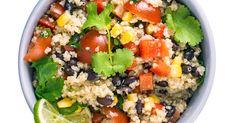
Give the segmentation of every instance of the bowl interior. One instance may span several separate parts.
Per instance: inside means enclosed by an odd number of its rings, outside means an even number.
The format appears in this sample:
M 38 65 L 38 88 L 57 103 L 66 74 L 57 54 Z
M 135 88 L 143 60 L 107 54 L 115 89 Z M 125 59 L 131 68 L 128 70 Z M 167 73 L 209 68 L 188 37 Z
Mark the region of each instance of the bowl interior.
M 210 29 L 208 21 L 207 21 L 205 16 L 199 5 L 197 4 L 196 0 L 180 0 L 180 1 L 188 6 L 192 12 L 199 20 L 203 29 L 204 33 L 204 40 L 202 44 L 203 56 L 206 68 L 206 71 L 205 80 L 203 84 L 196 92 L 193 96 L 187 109 L 178 122 L 180 123 L 193 122 L 199 114 L 202 109 L 203 108 L 211 90 L 214 76 L 215 68 L 215 50 L 212 33 Z M 30 67 L 28 63 L 24 62 L 23 58 L 27 51 L 27 48 L 31 39 L 34 28 L 37 24 L 37 22 L 40 18 L 47 10 L 51 3 L 55 1 L 56 0 L 40 0 L 34 9 L 29 18 L 25 27 L 21 40 L 19 51 L 18 62 L 19 72 L 19 76 L 21 84 L 22 89 L 26 100 L 31 110 L 32 111 L 33 111 L 33 107 L 36 101 L 32 84 L 32 74 Z

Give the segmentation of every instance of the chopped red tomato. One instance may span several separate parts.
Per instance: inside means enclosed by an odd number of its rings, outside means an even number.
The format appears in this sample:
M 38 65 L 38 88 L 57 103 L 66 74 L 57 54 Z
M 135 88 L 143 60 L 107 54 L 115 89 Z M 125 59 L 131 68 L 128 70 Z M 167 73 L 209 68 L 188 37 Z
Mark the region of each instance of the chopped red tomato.
M 156 103 L 154 108 L 151 110 L 151 114 L 157 115 L 156 110 L 159 109 L 157 110 L 162 110 L 163 107 L 164 106 L 158 103 Z
M 112 107 L 104 107 L 102 110 L 102 111 L 106 116 L 106 117 L 110 119 L 110 123 L 129 123 L 129 119 L 125 113 L 118 110 L 118 109 L 114 107 L 110 108 Z
M 151 69 L 149 70 L 156 74 L 160 76 L 165 76 L 169 75 L 171 69 L 170 66 L 169 66 L 161 60 L 155 60 L 155 63 L 153 63 L 157 65 L 153 65 Z
M 92 30 L 87 33 L 81 38 L 80 43 L 81 48 L 77 50 L 77 56 L 78 58 L 81 62 L 90 64 L 91 63 L 91 59 L 93 54 L 99 51 L 106 52 L 108 52 L 107 38 L 106 35 L 103 35 L 99 34 L 99 32 L 95 30 Z
M 161 13 L 160 8 L 156 8 L 143 1 L 141 1 L 137 3 L 131 3 L 129 2 L 131 1 L 127 2 L 124 6 L 125 9 L 136 15 L 142 19 L 148 21 L 152 23 L 157 23 L 161 22 Z
M 107 0 L 93 0 L 96 2 L 97 6 L 97 12 L 100 13 L 104 10 L 107 4 Z
M 123 14 L 125 10 L 123 6 L 122 5 L 118 5 L 118 7 L 117 5 L 113 11 L 114 14 L 119 17 L 122 18 Z
M 138 47 L 135 43 L 131 42 L 130 42 L 126 44 L 125 43 L 124 48 L 126 48 L 130 50 L 136 55 L 137 55 L 139 51 Z
M 164 41 L 162 40 L 157 41 L 151 40 L 141 40 L 140 43 L 140 56 L 144 59 L 151 60 L 158 57 L 164 57 L 169 55 L 169 52 L 167 47 Z
M 50 8 L 50 13 L 53 17 L 57 19 L 58 18 L 63 14 L 65 10 L 63 6 L 61 4 L 57 3 L 53 3 Z
M 129 71 L 136 69 L 137 64 L 136 59 L 134 59 L 132 65 L 130 67 L 129 66 L 127 70 L 131 70 Z
M 55 22 L 51 22 L 48 17 L 45 17 L 45 16 L 41 18 L 38 23 L 43 26 L 44 26 L 53 30 L 54 28 L 55 30 L 56 23 Z
M 142 73 L 144 74 L 140 74 L 139 79 L 140 77 L 140 90 L 141 92 L 144 91 L 152 90 L 153 88 L 153 77 L 152 73 Z
M 155 38 L 162 39 L 164 36 L 163 32 L 164 34 L 165 25 L 161 25 L 160 24 L 159 29 L 157 32 L 153 33 L 153 35 Z
M 105 117 L 105 116 L 99 113 L 95 112 L 96 113 L 93 113 L 92 119 L 92 123 L 101 123 Z
M 46 38 L 37 38 L 36 42 L 31 45 L 33 46 L 29 49 L 27 54 L 25 55 L 24 60 L 29 62 L 36 61 L 47 55 L 45 52 L 45 50 L 46 48 L 51 46 L 51 44 L 52 38 L 50 37 Z

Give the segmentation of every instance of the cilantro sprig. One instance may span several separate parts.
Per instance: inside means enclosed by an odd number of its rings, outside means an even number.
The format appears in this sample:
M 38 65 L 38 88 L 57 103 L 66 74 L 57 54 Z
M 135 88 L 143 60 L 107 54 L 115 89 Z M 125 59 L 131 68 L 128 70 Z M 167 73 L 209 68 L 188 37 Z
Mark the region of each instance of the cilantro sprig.
M 125 49 L 117 49 L 115 53 L 108 54 L 103 52 L 99 52 L 93 55 L 92 60 L 92 67 L 95 72 L 99 74 L 101 74 L 108 77 L 109 76 L 113 75 L 118 72 L 121 73 L 123 73 L 133 62 L 134 56 L 133 52 L 128 49 L 124 48 Z M 113 60 L 111 62 L 109 58 L 110 54 Z
M 169 28 L 175 31 L 175 37 L 174 35 L 175 41 L 186 44 L 187 43 L 191 46 L 195 46 L 199 44 L 202 41 L 203 37 L 203 33 L 199 22 L 195 17 L 191 16 L 191 14 L 188 8 L 183 5 L 180 4 L 178 7 L 179 8 L 175 11 L 173 11 L 169 8 L 167 8 L 166 13 L 166 22 Z
M 38 84 L 35 91 L 36 95 L 40 98 L 44 98 L 50 101 L 55 101 L 61 96 L 63 87 L 64 86 L 64 82 L 63 78 L 59 77 L 60 78 L 54 78 L 54 76 L 56 73 L 58 69 L 58 67 L 56 63 L 54 63 L 52 59 L 46 56 L 46 57 L 43 58 L 37 61 L 33 62 L 32 63 L 32 67 L 35 68 L 36 72 L 36 79 L 38 80 Z

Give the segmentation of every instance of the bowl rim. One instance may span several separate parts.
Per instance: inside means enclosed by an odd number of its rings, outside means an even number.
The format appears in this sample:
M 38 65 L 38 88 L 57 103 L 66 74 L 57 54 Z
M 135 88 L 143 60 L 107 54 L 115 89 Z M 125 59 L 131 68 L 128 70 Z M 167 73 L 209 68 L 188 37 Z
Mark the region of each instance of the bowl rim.
M 215 45 L 212 32 L 208 21 L 203 11 L 203 10 L 199 4 L 196 0 L 182 0 L 184 4 L 188 5 L 188 3 L 194 7 L 193 10 L 199 11 L 198 15 L 203 16 L 198 20 L 200 21 L 204 21 L 202 22 L 206 24 L 202 26 L 203 30 L 205 30 L 206 31 L 207 41 L 209 45 L 209 50 L 213 49 L 210 55 L 209 74 L 208 76 L 207 74 L 204 81 L 209 84 L 203 89 L 205 94 L 202 94 L 202 99 L 201 97 L 200 102 L 196 103 L 199 104 L 196 109 L 193 109 L 192 114 L 189 115 L 191 116 L 184 116 L 184 113 L 178 122 L 181 123 L 195 121 L 196 117 L 197 118 L 204 107 L 206 103 L 211 91 L 213 86 L 216 67 L 216 54 Z M 20 83 L 24 97 L 31 111 L 33 112 L 33 107 L 35 103 L 36 99 L 34 93 L 27 93 L 32 91 L 32 88 L 30 91 L 27 85 L 31 83 L 28 83 L 24 82 L 25 74 L 24 67 L 25 61 L 24 63 L 23 57 L 25 52 L 22 51 L 22 49 L 26 44 L 27 42 L 25 38 L 31 32 L 29 28 L 31 28 L 33 21 L 35 21 L 35 16 L 37 16 L 37 12 L 41 10 L 42 6 L 47 2 L 49 2 L 46 0 L 42 0 L 38 1 L 31 13 L 25 25 L 24 30 L 21 37 L 18 54 L 18 72 Z M 187 109 L 184 111 L 187 112 Z M 32 87 L 32 82 L 31 85 Z

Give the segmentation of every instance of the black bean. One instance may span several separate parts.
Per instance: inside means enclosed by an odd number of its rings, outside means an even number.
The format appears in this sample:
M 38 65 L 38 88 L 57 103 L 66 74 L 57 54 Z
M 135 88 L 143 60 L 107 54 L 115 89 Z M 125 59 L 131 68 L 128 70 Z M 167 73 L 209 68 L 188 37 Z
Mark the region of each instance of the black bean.
M 78 61 L 77 58 L 71 58 L 69 62 L 68 63 L 69 66 L 76 66 Z
M 112 84 L 117 87 L 121 86 L 122 82 L 122 80 L 120 76 L 118 75 L 116 75 L 112 77 Z
M 66 75 L 70 76 L 74 75 L 75 72 L 74 71 L 70 66 L 66 65 L 64 67 L 64 71 Z
M 191 48 L 189 48 L 185 50 L 184 53 L 184 58 L 190 61 L 191 60 L 194 58 L 194 50 Z
M 191 74 L 195 77 L 199 77 L 200 75 L 200 74 L 197 69 L 196 67 L 192 67 L 192 69 Z
M 166 111 L 167 112 L 166 117 L 172 117 L 174 115 L 175 111 L 176 111 L 175 106 L 169 105 L 165 107 Z
M 177 51 L 179 49 L 179 45 L 173 42 L 172 50 L 175 51 Z
M 187 64 L 181 64 L 182 70 L 183 75 L 184 74 L 188 74 L 191 73 L 192 69 L 192 66 Z
M 71 12 L 72 13 L 73 12 L 75 7 L 74 6 L 74 5 L 67 0 L 66 0 L 64 6 L 65 10 L 67 10 Z
M 126 77 L 128 78 L 124 79 L 122 84 L 127 86 L 132 83 L 136 81 L 137 79 L 137 78 L 133 76 L 129 76 L 131 77 Z
M 99 80 L 100 76 L 91 69 L 89 69 L 86 71 L 88 74 L 88 75 L 87 79 L 91 81 L 95 81 Z
M 165 89 L 161 89 L 157 91 L 159 92 L 158 93 L 165 95 L 167 94 L 167 90 Z
M 163 101 L 164 102 L 160 102 L 161 105 L 166 106 L 167 104 L 167 103 Z
M 97 102 L 102 105 L 104 106 L 108 106 L 112 104 L 113 100 L 111 96 L 108 95 L 103 98 L 97 97 Z
M 57 58 L 61 59 L 62 61 L 64 58 L 62 53 L 60 53 L 56 52 L 55 54 Z
M 168 82 L 164 80 L 162 81 L 155 82 L 157 83 L 155 84 L 161 87 L 167 87 L 168 86 Z
M 150 69 L 152 66 L 150 63 L 146 62 L 147 63 L 143 63 L 143 68 L 146 69 Z
M 141 101 L 142 100 L 138 100 L 136 103 L 135 109 L 136 107 L 137 113 L 138 115 L 142 114 L 143 105 Z

